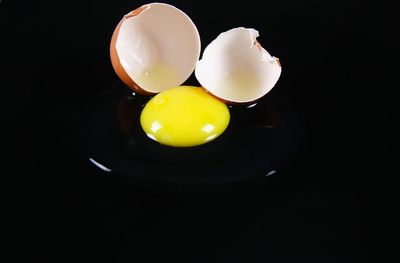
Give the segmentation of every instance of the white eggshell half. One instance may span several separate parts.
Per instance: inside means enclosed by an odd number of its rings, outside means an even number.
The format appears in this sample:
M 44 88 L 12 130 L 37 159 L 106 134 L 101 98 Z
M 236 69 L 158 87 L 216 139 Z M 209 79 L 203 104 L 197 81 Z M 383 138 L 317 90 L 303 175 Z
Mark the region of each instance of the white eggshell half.
M 210 93 L 228 103 L 247 103 L 252 102 L 260 98 L 269 92 L 274 86 L 280 77 L 281 71 L 281 66 L 278 59 L 272 56 L 258 43 L 256 39 L 260 34 L 254 29 L 239 27 L 222 33 L 206 47 L 201 60 L 197 64 L 195 71 L 196 78 L 205 89 Z

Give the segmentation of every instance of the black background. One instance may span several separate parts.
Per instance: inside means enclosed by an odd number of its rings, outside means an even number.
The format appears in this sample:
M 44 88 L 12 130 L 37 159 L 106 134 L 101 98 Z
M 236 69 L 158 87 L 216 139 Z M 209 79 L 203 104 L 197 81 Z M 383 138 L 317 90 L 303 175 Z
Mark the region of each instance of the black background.
M 399 99 L 398 81 L 396 9 L 380 1 L 259 1 L 228 2 L 220 1 L 169 1 L 189 15 L 198 27 L 202 41 L 203 48 L 222 31 L 238 26 L 254 27 L 260 31 L 259 41 L 272 54 L 280 58 L 283 65 L 283 73 L 275 91 L 289 101 L 298 115 L 306 134 L 307 143 L 295 167 L 289 169 L 296 181 L 273 190 L 241 191 L 237 193 L 216 192 L 193 196 L 161 193 L 126 187 L 109 182 L 93 167 L 79 158 L 79 142 L 72 140 L 78 129 L 72 125 L 81 117 L 73 109 L 85 100 L 107 88 L 117 80 L 109 60 L 108 45 L 114 28 L 124 14 L 141 5 L 143 1 L 4 1 L 0 1 L 1 58 L 1 125 L 5 135 L 1 138 L 4 163 L 1 174 L 5 187 L 11 191 L 6 199 L 13 209 L 5 216 L 10 235 L 5 235 L 14 261 L 68 262 L 74 261 L 149 262 L 161 260 L 196 262 L 395 262 L 395 250 L 398 246 L 398 219 L 394 216 L 399 207 L 396 180 L 398 174 L 398 118 L 395 114 Z M 60 124 L 64 133 L 54 134 L 53 120 Z

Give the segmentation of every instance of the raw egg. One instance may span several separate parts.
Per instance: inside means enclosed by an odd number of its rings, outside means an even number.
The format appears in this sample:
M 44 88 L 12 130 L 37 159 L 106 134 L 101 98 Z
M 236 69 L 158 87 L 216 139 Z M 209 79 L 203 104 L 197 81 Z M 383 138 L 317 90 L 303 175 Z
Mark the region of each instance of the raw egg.
M 163 91 L 150 100 L 143 109 L 140 119 L 141 125 L 147 136 L 161 144 L 178 147 L 186 147 L 200 145 L 208 142 L 216 138 L 223 133 L 228 126 L 230 118 L 230 114 L 226 105 L 212 96 L 208 94 L 201 88 L 189 86 L 180 86 Z
M 161 3 L 150 3 L 142 6 L 124 16 L 114 31 L 110 46 L 110 54 L 113 67 L 118 76 L 130 88 L 141 95 L 157 95 L 148 102 L 141 115 L 141 124 L 148 137 L 165 145 L 180 147 L 196 146 L 210 141 L 220 136 L 229 124 L 230 116 L 226 104 L 250 104 L 264 96 L 275 86 L 281 74 L 281 65 L 278 59 L 270 55 L 257 40 L 259 34 L 257 30 L 251 28 L 237 27 L 222 33 L 206 47 L 200 61 L 200 36 L 194 23 L 184 12 L 173 6 Z M 193 72 L 203 88 L 186 86 L 180 87 Z

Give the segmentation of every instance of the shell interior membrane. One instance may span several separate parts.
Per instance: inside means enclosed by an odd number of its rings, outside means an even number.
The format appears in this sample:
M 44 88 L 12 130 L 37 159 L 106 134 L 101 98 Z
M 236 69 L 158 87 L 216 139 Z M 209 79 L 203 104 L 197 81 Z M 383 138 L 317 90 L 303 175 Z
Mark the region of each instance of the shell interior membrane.
M 134 15 L 126 15 L 120 26 L 115 46 L 116 51 L 121 65 L 132 80 L 141 88 L 150 93 L 156 93 L 171 87 L 182 84 L 192 73 L 200 54 L 200 38 L 196 27 L 188 16 L 180 10 L 170 5 L 158 3 L 143 6 L 141 11 Z
M 258 43 L 256 39 L 259 35 L 257 30 L 240 27 L 222 33 L 206 47 L 201 60 L 199 61 L 195 70 L 196 77 L 203 87 L 217 97 L 229 102 L 245 103 L 259 99 L 271 90 L 279 78 L 281 73 L 281 67 L 278 59 L 272 56 Z

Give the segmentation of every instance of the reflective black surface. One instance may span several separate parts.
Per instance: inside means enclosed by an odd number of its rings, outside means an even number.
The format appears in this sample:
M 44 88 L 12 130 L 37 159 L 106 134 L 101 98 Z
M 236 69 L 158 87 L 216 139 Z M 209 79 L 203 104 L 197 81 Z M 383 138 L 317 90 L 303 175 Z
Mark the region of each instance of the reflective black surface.
M 299 151 L 303 140 L 303 132 L 296 116 L 289 106 L 273 93 L 269 94 L 255 104 L 244 106 L 230 106 L 231 120 L 227 129 L 218 139 L 200 146 L 184 148 L 177 148 L 162 145 L 148 138 L 141 128 L 139 118 L 143 107 L 150 98 L 132 94 L 128 88 L 118 82 L 106 92 L 90 100 L 86 107 L 88 118 L 86 128 L 86 140 L 88 147 L 88 159 L 100 169 L 114 177 L 121 177 L 133 183 L 163 184 L 200 184 L 229 183 L 259 179 L 275 173 L 281 169 L 283 165 L 289 165 Z

